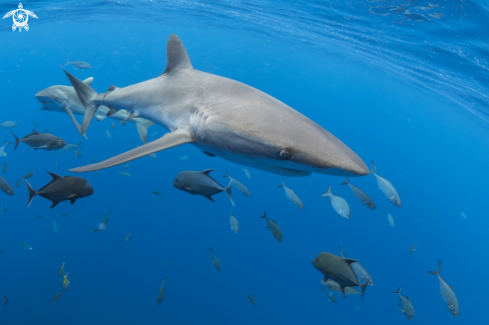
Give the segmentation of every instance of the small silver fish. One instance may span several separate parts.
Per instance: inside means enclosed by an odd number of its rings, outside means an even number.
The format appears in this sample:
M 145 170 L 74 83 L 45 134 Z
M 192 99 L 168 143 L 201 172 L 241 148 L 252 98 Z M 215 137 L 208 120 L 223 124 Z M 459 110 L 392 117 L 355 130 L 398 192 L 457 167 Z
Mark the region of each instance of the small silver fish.
M 416 243 L 420 240 L 418 239 L 416 239 L 411 246 L 409 252 L 409 254 L 411 254 L 416 250 L 415 247 Z
M 398 207 L 402 207 L 402 203 L 399 195 L 394 187 L 391 183 L 391 182 L 387 180 L 376 174 L 376 171 L 375 166 L 373 160 L 372 162 L 372 169 L 369 173 L 374 175 L 376 178 L 379 188 L 384 194 L 392 203 Z
M 126 172 L 121 172 L 119 171 L 114 173 L 120 176 L 128 178 L 132 177 L 132 175 L 130 173 Z
M 111 125 L 114 130 L 116 128 L 114 123 L 115 122 L 111 121 Z
M 325 290 L 323 286 L 321 286 L 320 290 L 322 290 L 327 296 L 330 302 L 335 303 L 337 303 L 337 301 L 335 297 L 331 293 L 326 290 Z
M 154 159 L 158 158 L 157 157 L 156 153 L 152 153 L 146 156 L 153 158 Z
M 164 281 L 161 287 L 158 295 L 157 304 L 159 305 L 161 303 L 164 296 L 166 284 L 168 277 L 169 276 L 165 276 Z
M 90 69 L 93 67 L 89 63 L 79 60 L 71 62 L 67 59 L 66 60 L 65 66 L 69 64 L 70 64 L 76 69 Z
M 25 248 L 23 249 L 32 250 L 32 248 L 29 244 L 22 242 L 18 242 L 14 241 L 14 245 L 17 244 L 23 247 Z
M 436 271 L 428 271 L 430 274 L 437 275 L 439 281 L 440 289 L 440 293 L 443 299 L 443 300 L 450 312 L 454 317 L 458 317 L 460 313 L 458 300 L 454 292 L 452 287 L 440 276 L 441 260 L 439 260 L 438 267 Z
M 266 212 L 265 211 L 264 216 L 260 217 L 265 219 L 267 223 L 267 227 L 271 232 L 276 239 L 280 242 L 282 241 L 282 233 L 275 220 L 269 219 L 267 216 Z
M 244 172 L 245 176 L 249 179 L 251 179 L 251 175 L 249 171 L 247 170 L 249 169 L 244 168 L 240 166 L 240 167 L 237 168 L 240 169 Z
M 296 193 L 291 189 L 286 186 L 284 182 L 284 177 L 282 177 L 282 184 L 277 187 L 283 187 L 287 198 L 298 207 L 301 209 L 304 209 L 305 207 L 303 203 Z
M 329 185 L 327 192 L 326 192 L 320 196 L 325 197 L 330 197 L 331 204 L 336 213 L 342 217 L 348 219 L 350 218 L 350 208 L 347 202 L 347 201 L 340 197 L 332 194 L 331 185 Z
M 392 294 L 396 294 L 400 297 L 399 298 L 400 301 L 398 305 L 401 309 L 401 310 L 406 316 L 409 320 L 412 320 L 414 316 L 414 308 L 410 300 L 409 296 L 405 297 L 401 295 L 401 287 L 399 287 L 398 291 L 394 292 L 392 292 Z
M 232 214 L 232 208 L 229 216 L 230 220 L 230 224 L 231 228 L 230 229 L 236 233 L 240 232 L 239 231 L 239 226 L 237 218 Z
M 238 180 L 231 177 L 228 172 L 225 168 L 226 174 L 227 175 L 223 176 L 229 178 L 232 182 L 233 186 L 234 186 L 241 192 L 247 196 L 251 197 L 251 194 L 247 187 L 244 185 L 239 181 Z
M 373 201 L 364 191 L 357 187 L 350 184 L 349 180 L 348 176 L 346 182 L 345 182 L 340 185 L 348 185 L 352 191 L 355 197 L 359 199 L 364 205 L 371 209 L 376 209 L 375 203 Z
M 81 153 L 76 149 L 75 148 L 74 152 L 76 156 L 80 159 L 82 158 Z
M 212 247 L 209 249 L 212 253 L 212 258 L 211 263 L 216 267 L 217 271 L 220 271 L 220 263 L 221 261 L 219 260 Z
M 388 214 L 387 215 L 388 220 L 389 224 L 393 227 L 395 227 L 395 223 L 394 219 L 392 215 L 386 211 L 384 213 Z
M 352 268 L 356 276 L 364 283 L 368 282 L 369 285 L 373 286 L 374 282 L 372 277 L 366 269 L 357 261 L 358 262 L 351 263 L 350 265 Z M 340 246 L 339 249 L 340 253 L 340 257 L 345 259 L 347 258 L 344 253 Z
M 108 138 L 111 139 L 113 139 L 112 135 L 108 129 L 106 129 L 106 133 Z
M 19 125 L 15 122 L 13 121 L 6 121 L 2 123 L 1 122 L 0 127 L 1 127 L 5 129 L 9 129 L 17 126 Z

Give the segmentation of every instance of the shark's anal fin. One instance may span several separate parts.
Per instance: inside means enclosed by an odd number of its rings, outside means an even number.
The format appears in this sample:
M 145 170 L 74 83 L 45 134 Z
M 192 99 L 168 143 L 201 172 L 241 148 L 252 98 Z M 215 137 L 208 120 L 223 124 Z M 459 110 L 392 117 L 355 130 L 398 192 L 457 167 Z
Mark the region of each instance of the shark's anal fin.
M 79 132 L 81 133 L 81 127 L 75 117 L 70 108 L 71 107 L 65 106 L 67 105 L 62 105 L 63 108 L 69 116 L 71 120 Z M 85 133 L 81 135 L 86 139 L 88 139 L 88 138 Z
M 147 155 L 183 144 L 193 142 L 193 139 L 188 131 L 181 130 L 177 130 L 167 133 L 163 137 L 126 152 L 98 163 L 72 169 L 69 171 L 76 172 L 88 172 L 107 168 L 121 164 Z

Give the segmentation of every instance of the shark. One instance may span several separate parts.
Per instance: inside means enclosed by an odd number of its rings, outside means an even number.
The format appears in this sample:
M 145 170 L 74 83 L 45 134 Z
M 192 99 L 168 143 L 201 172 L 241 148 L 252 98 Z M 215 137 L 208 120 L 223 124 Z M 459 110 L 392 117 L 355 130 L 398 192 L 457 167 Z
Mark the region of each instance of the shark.
M 80 131 L 80 126 L 74 115 L 84 115 L 85 109 L 73 87 L 62 85 L 55 85 L 44 89 L 36 93 L 35 96 L 42 106 L 41 110 L 54 111 L 68 114 L 78 131 Z M 101 121 L 108 117 L 124 123 L 130 114 L 131 113 L 125 110 L 120 110 L 116 113 L 109 116 L 106 114 L 111 110 L 107 107 L 102 105 L 103 106 L 99 106 L 94 116 L 99 121 Z M 135 124 L 140 138 L 143 143 L 147 143 L 147 129 L 156 123 L 143 118 L 134 118 L 127 121 Z M 95 78 L 91 77 L 83 81 L 86 85 L 90 86 Z
M 241 82 L 201 71 L 193 68 L 186 49 L 178 36 L 171 34 L 167 44 L 167 65 L 165 71 L 155 78 L 125 87 L 111 86 L 106 93 L 98 93 L 87 84 L 78 79 L 63 69 L 85 108 L 85 112 L 80 131 L 84 135 L 100 105 L 109 107 L 109 115 L 120 110 L 130 111 L 129 119 L 141 117 L 157 123 L 170 131 L 160 138 L 118 155 L 100 162 L 72 169 L 71 172 L 87 172 L 112 167 L 160 151 L 184 144 L 191 144 L 203 151 L 210 154 L 238 164 L 285 176 L 307 176 L 313 173 L 317 173 L 341 176 L 364 176 L 370 172 L 361 158 L 341 141 L 317 123 L 275 98 L 255 88 Z

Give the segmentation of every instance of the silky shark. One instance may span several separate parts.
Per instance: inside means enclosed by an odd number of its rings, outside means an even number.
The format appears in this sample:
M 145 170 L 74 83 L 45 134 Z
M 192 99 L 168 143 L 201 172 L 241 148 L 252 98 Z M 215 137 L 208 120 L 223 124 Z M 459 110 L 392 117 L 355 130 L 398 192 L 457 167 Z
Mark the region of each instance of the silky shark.
M 65 113 L 69 115 L 79 132 L 81 127 L 73 115 L 84 115 L 85 111 L 85 108 L 78 97 L 73 87 L 61 85 L 54 85 L 39 91 L 35 96 L 42 106 L 41 110 L 54 111 Z M 101 121 L 107 117 L 113 119 L 123 122 L 129 117 L 130 113 L 125 110 L 118 110 L 115 114 L 108 116 L 109 108 L 105 106 L 99 106 L 94 116 L 97 120 Z M 141 118 L 134 118 L 127 121 L 134 123 L 136 126 L 140 138 L 145 144 L 147 141 L 147 129 L 154 124 L 154 122 Z M 82 82 L 89 86 L 93 83 L 93 76 Z
M 107 168 L 160 151 L 184 144 L 189 143 L 208 153 L 239 164 L 286 176 L 307 176 L 313 172 L 341 176 L 360 176 L 367 175 L 369 171 L 364 162 L 349 148 L 334 136 L 316 123 L 285 104 L 265 93 L 240 82 L 193 69 L 185 48 L 181 41 L 176 35 L 172 34 L 169 38 L 167 46 L 167 67 L 163 74 L 153 79 L 122 88 L 110 87 L 108 92 L 99 94 L 88 85 L 65 71 L 69 79 L 85 108 L 85 113 L 80 132 L 84 134 L 99 106 L 104 105 L 112 109 L 109 113 L 123 109 L 131 112 L 129 118 L 142 117 L 161 125 L 170 131 L 161 138 L 101 162 L 72 169 L 73 172 L 87 172 Z

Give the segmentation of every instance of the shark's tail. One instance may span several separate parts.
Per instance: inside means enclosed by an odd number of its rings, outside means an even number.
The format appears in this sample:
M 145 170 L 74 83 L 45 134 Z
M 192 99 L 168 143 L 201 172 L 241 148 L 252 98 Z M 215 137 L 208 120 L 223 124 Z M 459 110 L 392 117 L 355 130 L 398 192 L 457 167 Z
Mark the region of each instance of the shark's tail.
M 136 124 L 137 131 L 140 138 L 143 143 L 147 143 L 147 138 L 148 128 L 155 124 L 155 123 L 149 120 L 141 118 L 135 118 L 131 120 L 129 120 Z
M 29 198 L 27 206 L 27 208 L 29 207 L 34 197 L 37 193 L 32 187 L 28 181 L 26 180 L 24 180 L 27 188 L 29 192 Z
M 81 127 L 80 132 L 83 136 L 85 134 L 93 118 L 98 107 L 98 105 L 95 105 L 92 101 L 98 93 L 88 85 L 83 82 L 72 75 L 63 69 L 63 70 L 69 79 L 85 109 L 85 111 Z
M 13 132 L 14 131 L 10 130 L 15 139 L 16 143 L 15 144 L 14 150 L 15 152 L 17 148 L 20 141 Z
M 232 205 L 234 206 L 232 207 L 235 207 L 234 198 L 233 200 L 232 191 L 232 186 L 233 182 L 231 179 L 228 185 L 225 190 L 228 194 Z

